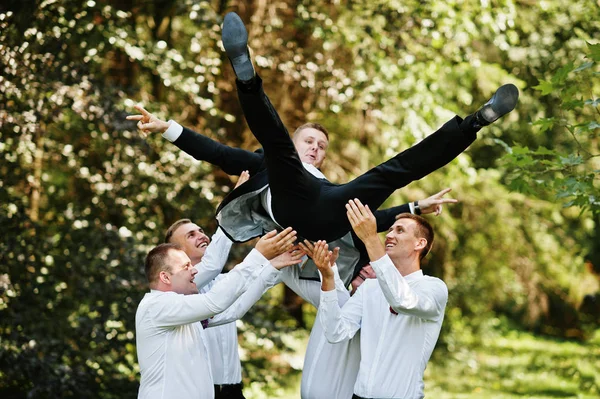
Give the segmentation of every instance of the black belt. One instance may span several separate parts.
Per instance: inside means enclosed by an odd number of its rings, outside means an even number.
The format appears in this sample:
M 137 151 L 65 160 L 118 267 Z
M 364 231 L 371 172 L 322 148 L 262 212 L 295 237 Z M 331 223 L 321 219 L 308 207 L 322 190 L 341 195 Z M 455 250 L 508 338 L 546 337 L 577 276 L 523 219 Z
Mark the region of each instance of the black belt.
M 368 398 L 364 398 L 355 394 L 353 394 L 352 399 L 370 399 Z
M 239 397 L 243 398 L 242 391 L 242 385 L 243 384 L 240 383 L 236 384 L 214 384 L 215 395 L 221 394 L 219 395 L 223 395 L 237 393 Z

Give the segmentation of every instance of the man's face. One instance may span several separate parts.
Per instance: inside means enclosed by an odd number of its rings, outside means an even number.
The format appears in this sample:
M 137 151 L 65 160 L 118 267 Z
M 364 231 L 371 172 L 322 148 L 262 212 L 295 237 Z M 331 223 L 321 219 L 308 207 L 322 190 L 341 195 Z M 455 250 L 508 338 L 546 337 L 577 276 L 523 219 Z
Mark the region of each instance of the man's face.
M 293 141 L 300 158 L 302 162 L 310 164 L 318 168 L 320 168 L 325 158 L 328 145 L 328 140 L 324 133 L 314 128 L 305 128 L 295 134 Z
M 198 263 L 204 255 L 206 248 L 210 242 L 210 239 L 199 226 L 193 223 L 185 223 L 177 228 L 173 233 L 170 242 L 178 244 L 194 263 Z
M 411 219 L 406 218 L 404 219 L 399 219 L 391 226 L 387 235 L 386 234 L 385 247 L 386 253 L 393 259 L 399 259 L 408 257 L 412 255 L 418 245 L 423 243 L 424 238 L 418 238 L 415 234 L 415 230 L 417 226 L 417 222 Z
M 198 289 L 194 281 L 194 277 L 198 272 L 193 266 L 188 256 L 182 250 L 171 249 L 169 251 L 167 261 L 170 266 L 170 270 L 161 272 L 166 274 L 166 278 L 170 283 L 171 290 L 179 294 L 189 295 L 198 293 Z

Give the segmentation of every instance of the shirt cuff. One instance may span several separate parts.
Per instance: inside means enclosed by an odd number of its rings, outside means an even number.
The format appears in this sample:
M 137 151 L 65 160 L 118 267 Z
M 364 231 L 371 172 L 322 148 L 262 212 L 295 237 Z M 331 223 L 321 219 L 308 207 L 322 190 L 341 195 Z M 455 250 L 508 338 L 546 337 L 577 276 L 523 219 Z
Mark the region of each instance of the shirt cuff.
M 270 286 L 273 286 L 279 283 L 280 271 L 273 266 L 269 263 L 269 264 L 265 266 L 261 272 L 262 273 L 262 277 L 266 283 Z
M 415 211 L 414 202 L 410 202 L 408 203 L 409 209 L 411 214 L 415 214 Z
M 245 262 L 249 262 L 253 264 L 259 265 L 263 265 L 270 264 L 269 260 L 264 257 L 256 248 L 253 248 L 243 261 Z
M 169 127 L 162 135 L 164 138 L 171 142 L 173 142 L 177 140 L 180 136 L 182 134 L 183 128 L 182 126 L 173 120 L 169 120 L 168 123 L 169 123 Z
M 333 302 L 337 303 L 338 301 L 338 296 L 336 291 L 335 289 L 330 291 L 325 291 L 321 290 L 321 302 Z

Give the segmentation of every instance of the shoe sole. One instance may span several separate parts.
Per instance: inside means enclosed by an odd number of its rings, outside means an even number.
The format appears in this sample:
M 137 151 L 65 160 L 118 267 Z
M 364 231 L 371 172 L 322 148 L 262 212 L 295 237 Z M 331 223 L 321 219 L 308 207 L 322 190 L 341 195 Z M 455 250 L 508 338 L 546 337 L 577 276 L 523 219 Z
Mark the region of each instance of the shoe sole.
M 497 90 L 492 99 L 492 108 L 494 111 L 502 116 L 510 112 L 515 108 L 518 101 L 519 92 L 516 86 L 512 84 L 507 84 L 502 86 Z M 497 105 L 495 100 L 496 96 L 498 99 Z
M 240 17 L 236 13 L 230 12 L 224 18 L 222 34 L 222 42 L 228 57 L 235 58 L 245 54 L 247 51 L 248 34 L 244 24 Z
M 230 60 L 235 73 L 238 78 L 243 81 L 251 79 L 254 75 L 254 69 L 251 61 L 249 57 L 247 44 L 248 42 L 248 34 L 242 20 L 236 13 L 230 12 L 224 18 L 222 33 L 222 38 L 223 46 L 227 55 Z
M 489 123 L 493 122 L 512 111 L 516 106 L 519 96 L 519 92 L 516 86 L 512 84 L 507 84 L 500 87 L 494 94 L 487 104 L 482 108 L 481 112 L 484 119 Z

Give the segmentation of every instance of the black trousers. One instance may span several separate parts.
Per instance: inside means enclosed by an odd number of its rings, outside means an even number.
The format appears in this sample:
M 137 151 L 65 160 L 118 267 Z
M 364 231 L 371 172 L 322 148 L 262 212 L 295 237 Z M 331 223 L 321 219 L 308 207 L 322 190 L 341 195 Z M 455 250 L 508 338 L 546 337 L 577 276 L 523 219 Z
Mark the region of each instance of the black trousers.
M 352 229 L 347 219 L 345 205 L 350 199 L 359 198 L 363 204 L 368 204 L 371 210 L 376 210 L 395 190 L 423 177 L 445 165 L 461 153 L 475 140 L 477 129 L 471 127 L 470 116 L 464 120 L 456 116 L 422 141 L 346 184 L 337 185 L 315 177 L 304 168 L 289 134 L 264 91 L 261 78 L 257 76 L 254 84 L 247 86 L 238 82 L 238 95 L 247 122 L 251 130 L 264 149 L 272 197 L 272 207 L 274 216 L 278 223 L 284 227 L 291 226 L 303 237 L 311 240 L 323 239 L 329 242 L 341 237 Z
M 214 385 L 215 395 L 215 399 L 245 399 L 242 392 L 242 383 L 238 384 Z

